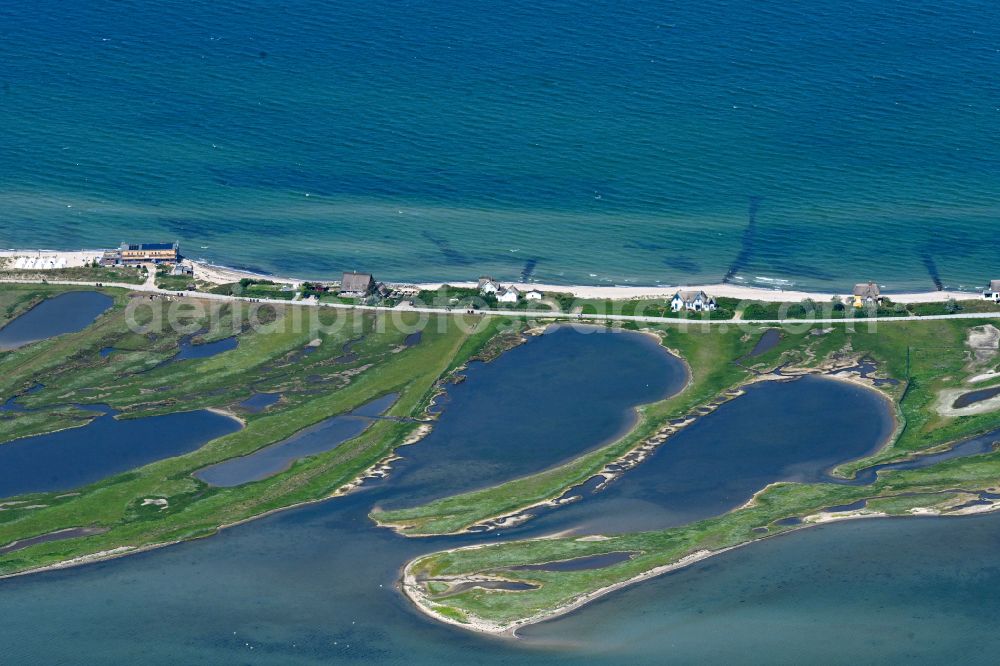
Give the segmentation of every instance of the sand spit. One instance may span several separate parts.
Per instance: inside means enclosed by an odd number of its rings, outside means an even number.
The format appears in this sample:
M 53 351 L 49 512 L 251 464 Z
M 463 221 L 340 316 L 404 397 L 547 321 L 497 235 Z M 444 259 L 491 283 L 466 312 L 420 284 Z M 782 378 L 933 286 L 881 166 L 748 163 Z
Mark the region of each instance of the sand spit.
M 530 617 L 508 623 L 494 622 L 477 617 L 466 618 L 466 622 L 438 613 L 435 609 L 443 606 L 428 597 L 421 582 L 413 572 L 413 566 L 418 563 L 419 559 L 411 561 L 404 567 L 401 586 L 403 593 L 414 603 L 418 610 L 436 620 L 476 632 L 500 636 L 516 637 L 516 632 L 519 628 L 564 615 L 584 605 L 597 598 L 632 584 L 683 568 L 712 556 L 741 546 L 734 546 L 729 548 L 713 551 L 709 550 L 700 550 L 683 557 L 673 563 L 653 568 L 634 577 L 579 596 L 566 604 L 550 611 L 544 611 Z M 456 584 L 481 582 L 487 579 L 482 576 L 450 577 L 448 581 Z M 445 551 L 449 553 L 472 548 L 480 548 L 486 546 L 481 544 L 476 546 L 452 549 Z M 513 582 L 512 580 L 500 578 L 489 578 L 493 581 Z
M 806 516 L 800 525 L 773 535 L 769 535 L 717 550 L 702 549 L 689 554 L 669 564 L 653 568 L 626 580 L 621 581 L 579 596 L 567 603 L 554 609 L 542 611 L 526 618 L 507 623 L 495 622 L 476 617 L 466 617 L 466 623 L 435 611 L 436 607 L 449 608 L 430 598 L 412 570 L 426 556 L 412 560 L 404 568 L 401 589 L 421 612 L 438 621 L 479 633 L 516 638 L 518 629 L 567 614 L 600 597 L 633 584 L 681 569 L 714 556 L 767 539 L 779 537 L 819 525 L 858 519 L 914 516 L 937 517 L 961 516 L 987 513 L 1000 510 L 1000 499 L 992 499 L 974 505 L 955 507 L 913 507 L 901 516 L 866 509 L 838 512 L 820 512 Z M 489 543 L 450 549 L 443 553 L 488 547 Z M 603 541 L 609 539 L 600 535 L 595 535 L 588 537 L 581 537 L 576 541 Z M 463 576 L 453 576 L 449 580 L 456 583 L 464 581 Z M 483 576 L 470 575 L 469 580 L 484 580 Z

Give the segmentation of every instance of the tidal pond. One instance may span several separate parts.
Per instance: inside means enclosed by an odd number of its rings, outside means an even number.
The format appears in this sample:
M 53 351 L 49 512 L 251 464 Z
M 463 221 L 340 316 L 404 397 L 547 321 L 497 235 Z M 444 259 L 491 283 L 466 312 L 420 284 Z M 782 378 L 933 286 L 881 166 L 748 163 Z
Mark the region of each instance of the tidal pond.
M 333 416 L 301 431 L 282 441 L 265 447 L 248 455 L 227 460 L 195 472 L 197 478 L 215 487 L 232 487 L 270 477 L 286 469 L 300 459 L 331 450 L 346 441 L 358 436 L 370 426 L 373 419 L 389 409 L 398 396 L 394 394 L 389 394 L 370 402 L 347 414 Z
M 113 299 L 103 293 L 84 291 L 70 291 L 45 300 L 19 316 L 0 329 L 0 352 L 12 350 L 31 343 L 57 336 L 82 330 L 113 305 Z
M 131 419 L 115 419 L 113 410 L 102 406 L 85 405 L 80 408 L 104 412 L 88 425 L 11 441 L 0 445 L 0 498 L 30 492 L 68 490 L 162 459 L 179 455 L 195 450 L 211 440 L 240 429 L 239 421 L 205 410 Z
M 722 405 L 714 412 L 704 416 L 666 440 L 641 465 L 622 474 L 601 491 L 582 494 L 582 501 L 547 513 L 540 519 L 553 530 L 571 527 L 587 533 L 623 532 L 666 528 L 725 513 L 747 501 L 758 490 L 776 481 L 818 482 L 830 480 L 828 472 L 837 465 L 875 452 L 888 441 L 895 424 L 891 403 L 875 391 L 848 382 L 817 376 L 807 376 L 791 381 L 768 381 L 750 385 L 744 395 Z

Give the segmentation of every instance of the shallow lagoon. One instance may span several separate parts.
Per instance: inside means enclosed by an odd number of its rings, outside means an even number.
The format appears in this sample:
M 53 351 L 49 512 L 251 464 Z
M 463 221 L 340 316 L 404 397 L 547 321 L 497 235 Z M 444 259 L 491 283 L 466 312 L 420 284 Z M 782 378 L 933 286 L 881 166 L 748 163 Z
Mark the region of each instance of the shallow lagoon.
M 808 530 L 754 545 L 624 590 L 577 612 L 525 631 L 528 640 L 516 643 L 478 636 L 425 619 L 394 588 L 401 565 L 411 557 L 462 543 L 539 535 L 552 530 L 545 519 L 499 534 L 474 535 L 461 538 L 403 539 L 390 531 L 373 527 L 366 515 L 375 503 L 410 501 L 437 493 L 430 480 L 457 478 L 478 462 L 477 482 L 496 482 L 511 474 L 519 464 L 498 464 L 502 438 L 461 437 L 484 416 L 470 407 L 492 405 L 506 387 L 504 379 L 532 366 L 532 345 L 547 345 L 545 337 L 513 351 L 496 363 L 471 367 L 469 382 L 455 387 L 438 430 L 454 434 L 435 443 L 429 439 L 401 451 L 406 457 L 386 480 L 365 484 L 360 493 L 290 511 L 227 530 L 212 538 L 68 571 L 0 581 L 0 612 L 8 619 L 0 627 L 6 658 L 13 662 L 80 662 L 319 664 L 360 659 L 403 664 L 450 662 L 575 664 L 585 657 L 590 663 L 662 663 L 665 654 L 682 664 L 759 654 L 764 662 L 829 661 L 831 654 L 868 662 L 924 654 L 928 663 L 947 657 L 970 661 L 1000 646 L 991 619 L 1000 611 L 1000 574 L 992 564 L 1000 539 L 1000 515 L 973 519 L 866 521 Z M 599 385 L 600 375 L 590 363 L 559 363 L 560 376 L 552 386 L 572 386 L 579 410 L 602 411 L 612 434 L 621 426 L 623 412 L 604 409 L 605 396 L 584 389 Z M 646 339 L 624 334 L 610 343 L 632 351 L 632 356 L 614 354 L 617 369 L 635 378 L 657 365 L 655 350 L 637 351 Z M 557 359 L 580 355 L 592 338 L 565 332 L 548 339 L 546 352 Z M 603 438 L 607 430 L 543 451 L 553 460 L 563 458 L 573 447 L 590 448 Z M 557 441 L 543 410 L 524 412 L 522 419 Z M 878 417 L 876 403 L 859 402 L 853 417 Z M 439 447 L 436 456 L 421 451 L 425 441 Z M 567 526 L 574 521 L 570 512 L 560 522 Z M 441 459 L 442 450 L 463 453 Z
M 282 441 L 272 444 L 245 456 L 232 458 L 195 472 L 194 476 L 210 485 L 218 487 L 232 487 L 270 477 L 288 468 L 301 459 L 334 449 L 343 442 L 358 436 L 371 425 L 372 419 L 382 414 L 391 407 L 397 398 L 398 394 L 389 394 L 370 402 L 347 414 L 333 416 L 303 430 Z
M 635 421 L 635 406 L 660 400 L 681 390 L 688 378 L 682 361 L 671 355 L 651 336 L 588 326 L 552 326 L 546 333 L 486 364 L 475 362 L 465 372 L 466 382 L 449 387 L 443 415 L 429 435 L 417 445 L 399 450 L 403 459 L 395 467 L 393 483 L 402 499 L 391 504 L 408 504 L 504 481 L 554 465 L 595 447 L 626 432 Z
M 770 483 L 781 481 L 814 482 L 829 481 L 828 471 L 836 465 L 874 452 L 887 441 L 895 425 L 889 401 L 870 389 L 840 380 L 808 375 L 793 381 L 766 381 L 749 386 L 745 395 L 726 403 L 666 440 L 643 464 L 624 473 L 598 493 L 581 492 L 584 501 L 546 514 L 542 520 L 554 530 L 572 527 L 583 532 L 614 533 L 666 528 L 721 514 L 746 502 L 754 493 Z
M 12 350 L 30 343 L 56 336 L 79 331 L 87 327 L 101 314 L 112 306 L 114 300 L 99 292 L 77 291 L 62 294 L 45 300 L 13 320 L 0 330 L 0 351 Z
M 190 452 L 212 439 L 239 430 L 237 420 L 208 411 L 185 412 L 137 419 L 114 419 L 112 409 L 84 405 L 85 409 L 101 409 L 104 413 L 86 426 L 15 440 L 0 445 L 0 498 L 30 492 L 68 490 L 162 459 Z

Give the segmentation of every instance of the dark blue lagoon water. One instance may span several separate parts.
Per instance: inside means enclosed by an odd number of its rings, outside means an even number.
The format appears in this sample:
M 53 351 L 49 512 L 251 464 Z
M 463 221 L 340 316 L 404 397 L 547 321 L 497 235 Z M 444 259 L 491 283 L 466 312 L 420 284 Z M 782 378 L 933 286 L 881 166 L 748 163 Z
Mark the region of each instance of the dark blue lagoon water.
M 755 492 L 776 481 L 818 482 L 831 480 L 828 473 L 835 465 L 873 453 L 887 442 L 895 427 L 892 404 L 878 393 L 861 386 L 829 378 L 808 376 L 789 382 L 764 382 L 749 386 L 745 395 L 725 404 L 668 439 L 639 467 L 626 472 L 604 489 L 592 495 L 585 489 L 580 491 L 583 501 L 545 515 L 540 526 L 573 527 L 583 533 L 606 533 L 662 529 L 721 514 L 746 502 Z M 875 480 L 873 471 L 863 477 L 868 482 Z
M 852 0 L 656 3 L 511 0 L 501 8 L 482 0 L 443 0 L 425 3 L 338 0 L 97 3 L 81 0 L 9 0 L 4 2 L 0 51 L 4 138 L 0 150 L 0 246 L 115 246 L 123 239 L 179 239 L 186 253 L 219 262 L 319 277 L 360 266 L 385 279 L 452 279 L 489 273 L 574 283 L 716 281 L 728 273 L 763 285 L 776 278 L 837 291 L 869 276 L 892 288 L 981 285 L 995 273 L 995 247 L 981 239 L 999 213 L 995 187 L 1000 170 L 996 76 L 1000 5 L 988 0 Z
M 0 498 L 23 493 L 71 489 L 165 458 L 180 455 L 194 450 L 210 440 L 239 429 L 239 423 L 234 419 L 207 411 L 186 412 L 138 419 L 114 419 L 110 409 L 86 426 L 12 441 L 0 445 Z
M 372 419 L 389 409 L 397 398 L 398 394 L 389 394 L 373 401 L 348 414 L 333 416 L 303 430 L 282 441 L 265 447 L 249 455 L 230 459 L 195 472 L 196 477 L 212 486 L 231 487 L 270 477 L 288 468 L 298 460 L 330 450 L 342 443 L 359 435 L 371 425 Z
M 562 409 L 558 391 L 570 389 L 581 413 L 598 412 L 609 422 L 606 432 L 566 429 L 543 409 L 524 409 L 517 418 L 548 434 L 551 450 L 532 444 L 551 460 L 593 445 L 620 426 L 629 406 L 669 392 L 674 364 L 648 338 L 632 334 L 583 334 L 561 329 L 512 351 L 493 364 L 472 366 L 467 383 L 449 388 L 453 397 L 435 430 L 455 435 L 412 445 L 389 477 L 341 499 L 286 512 L 227 530 L 215 537 L 97 565 L 0 581 L 0 640 L 4 660 L 13 663 L 214 663 L 309 664 L 370 661 L 401 664 L 464 663 L 662 663 L 666 655 L 682 664 L 737 658 L 742 662 L 824 662 L 843 655 L 857 661 L 940 662 L 943 655 L 964 661 L 986 661 L 1000 642 L 991 629 L 1000 605 L 1000 574 L 993 563 L 1000 536 L 1000 516 L 966 520 L 875 521 L 831 526 L 766 541 L 611 596 L 574 615 L 530 630 L 526 642 L 505 642 L 478 636 L 424 619 L 394 588 L 402 564 L 415 555 L 458 544 L 496 540 L 496 534 L 452 538 L 406 539 L 372 525 L 366 515 L 374 505 L 404 502 L 436 494 L 428 480 L 462 486 L 466 472 L 476 470 L 476 483 L 494 483 L 533 463 L 505 464 L 495 448 L 513 440 L 476 430 L 493 402 L 476 403 L 479 391 L 498 401 L 508 386 L 519 385 L 552 409 Z M 607 355 L 632 388 L 627 400 L 607 393 L 608 369 L 596 360 Z M 878 405 L 826 395 L 859 418 L 878 418 Z M 506 535 L 534 536 L 552 528 L 534 520 Z M 781 421 L 774 413 L 783 406 L 773 401 L 758 405 L 757 417 Z M 558 362 L 559 373 L 548 373 L 539 348 Z M 520 376 L 541 364 L 534 382 Z M 477 436 L 459 438 L 465 429 Z
M 106 295 L 95 292 L 67 292 L 41 302 L 0 329 L 0 351 L 7 351 L 34 342 L 56 336 L 79 331 L 87 327 L 101 314 L 112 306 L 114 300 Z
M 541 336 L 528 338 L 527 343 L 489 363 L 472 363 L 465 373 L 468 378 L 464 383 L 449 387 L 444 414 L 430 434 L 416 446 L 402 448 L 393 481 L 404 504 L 475 488 L 524 475 L 566 460 L 626 432 L 635 421 L 635 407 L 664 398 L 679 391 L 688 379 L 683 362 L 668 353 L 652 336 L 588 326 L 552 326 Z
M 256 393 L 239 404 L 243 408 L 253 413 L 258 413 L 277 403 L 281 398 L 281 393 Z
M 178 354 L 171 359 L 171 362 L 193 359 L 198 359 L 211 357 L 224 352 L 236 349 L 238 345 L 238 337 L 229 337 L 214 341 L 200 344 L 195 344 L 189 339 L 182 340 Z

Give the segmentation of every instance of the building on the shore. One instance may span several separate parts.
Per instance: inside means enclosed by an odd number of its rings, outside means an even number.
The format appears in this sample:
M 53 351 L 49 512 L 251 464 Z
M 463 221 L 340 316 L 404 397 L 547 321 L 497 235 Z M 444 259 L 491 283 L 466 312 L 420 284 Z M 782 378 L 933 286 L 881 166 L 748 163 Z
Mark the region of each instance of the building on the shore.
M 169 243 L 122 243 L 117 252 L 118 263 L 129 265 L 148 263 L 177 263 L 180 259 L 179 242 Z
M 180 263 L 176 263 L 173 267 L 170 272 L 170 276 L 193 276 L 194 272 L 192 267 L 188 265 Z
M 882 300 L 879 286 L 870 280 L 869 282 L 856 284 L 852 293 L 853 307 L 860 308 L 869 305 L 878 305 Z
M 524 294 L 524 297 L 528 300 L 540 300 L 544 297 L 544 293 L 536 289 L 532 289 Z
M 517 303 L 520 297 L 520 292 L 514 285 L 506 288 L 501 288 L 497 293 L 497 300 L 501 303 Z
M 991 300 L 1000 304 L 1000 280 L 992 280 L 988 289 L 983 294 L 984 299 Z
M 497 294 L 501 287 L 499 282 L 489 276 L 481 276 L 478 281 L 478 288 L 481 295 Z
M 715 299 L 707 294 L 703 290 L 697 291 L 677 291 L 669 303 L 670 307 L 673 312 L 678 312 L 682 310 L 695 311 L 708 311 L 715 310 L 717 306 Z
M 375 280 L 371 274 L 352 271 L 343 273 L 340 290 L 340 295 L 347 297 L 365 297 L 372 293 L 376 288 Z

